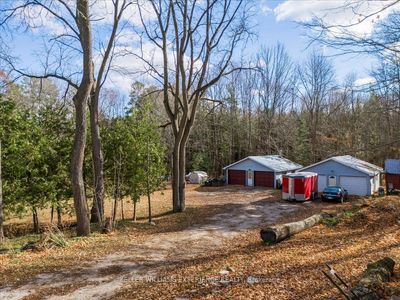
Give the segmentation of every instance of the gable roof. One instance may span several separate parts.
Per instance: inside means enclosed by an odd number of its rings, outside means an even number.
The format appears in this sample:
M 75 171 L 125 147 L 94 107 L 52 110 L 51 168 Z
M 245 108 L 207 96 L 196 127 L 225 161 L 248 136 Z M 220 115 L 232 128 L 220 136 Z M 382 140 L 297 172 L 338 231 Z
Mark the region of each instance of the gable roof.
M 362 160 L 361 160 L 349 155 L 346 155 L 342 156 L 335 156 L 324 160 L 306 167 L 298 171 L 301 171 L 306 170 L 314 166 L 319 165 L 328 161 L 334 161 L 346 166 L 352 168 L 370 176 L 373 176 L 379 173 L 383 172 L 383 169 L 375 165 Z
M 386 160 L 385 161 L 385 172 L 391 174 L 400 174 L 400 160 L 396 159 L 388 159 Z
M 246 160 L 249 159 L 255 162 L 276 172 L 292 171 L 297 170 L 302 167 L 302 166 L 278 155 L 268 155 L 264 156 L 249 156 L 229 165 L 222 169 L 226 169 Z

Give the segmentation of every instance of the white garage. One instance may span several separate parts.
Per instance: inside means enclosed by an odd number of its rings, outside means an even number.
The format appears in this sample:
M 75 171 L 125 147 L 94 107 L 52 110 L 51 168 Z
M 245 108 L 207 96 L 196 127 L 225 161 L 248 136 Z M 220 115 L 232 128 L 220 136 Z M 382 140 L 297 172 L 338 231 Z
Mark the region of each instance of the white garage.
M 377 166 L 349 155 L 344 156 L 335 156 L 301 169 L 298 171 L 314 172 L 318 174 L 318 192 L 322 192 L 325 187 L 330 186 L 340 186 L 346 189 L 350 195 L 367 196 L 378 191 L 380 180 L 380 174 L 384 170 Z

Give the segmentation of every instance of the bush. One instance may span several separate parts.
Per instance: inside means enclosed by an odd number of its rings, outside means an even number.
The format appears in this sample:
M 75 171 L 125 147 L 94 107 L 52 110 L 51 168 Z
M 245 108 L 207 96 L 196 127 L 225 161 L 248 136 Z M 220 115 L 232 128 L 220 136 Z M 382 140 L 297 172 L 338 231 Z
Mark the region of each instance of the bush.
M 328 218 L 324 218 L 322 221 L 322 223 L 328 226 L 328 227 L 332 227 L 336 226 L 339 222 L 339 218 L 337 217 L 330 217 Z

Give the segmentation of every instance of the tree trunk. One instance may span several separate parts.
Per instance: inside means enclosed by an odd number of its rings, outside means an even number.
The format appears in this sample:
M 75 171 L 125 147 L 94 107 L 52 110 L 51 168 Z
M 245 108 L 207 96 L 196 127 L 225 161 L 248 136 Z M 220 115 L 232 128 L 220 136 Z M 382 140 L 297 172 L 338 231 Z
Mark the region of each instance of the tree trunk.
M 124 220 L 125 220 L 124 215 L 124 202 L 122 198 L 121 201 L 121 219 Z
M 92 150 L 92 157 L 94 178 L 93 179 L 93 189 L 94 193 L 93 206 L 91 212 L 91 222 L 98 223 L 102 225 L 104 218 L 104 159 L 102 151 L 102 147 L 100 133 L 98 105 L 99 99 L 99 95 L 96 93 L 91 95 L 90 102 L 90 122 L 91 128 Z M 93 88 L 95 90 L 95 83 Z
M 52 205 L 51 208 L 51 216 L 50 223 L 53 224 L 54 214 L 54 205 Z
M 147 192 L 148 203 L 149 223 L 153 222 L 152 221 L 152 217 L 151 204 L 151 197 L 149 189 Z
M 4 220 L 3 205 L 3 201 L 2 182 L 2 144 L 0 139 L 0 244 L 4 239 L 4 230 L 3 226 Z
M 32 210 L 33 224 L 34 232 L 38 234 L 40 233 L 39 223 L 37 211 L 36 207 L 33 207 Z
M 77 232 L 78 236 L 86 236 L 90 234 L 90 225 L 88 215 L 84 182 L 83 175 L 83 168 L 86 137 L 86 98 L 80 99 L 77 97 L 75 101 L 76 113 L 76 124 L 74 142 L 71 165 L 71 171 L 73 195 L 77 221 Z
M 148 211 L 149 223 L 153 222 L 152 221 L 151 203 L 150 186 L 150 176 L 149 178 L 150 167 L 151 161 L 150 163 L 150 158 L 149 143 L 147 143 L 147 163 L 146 182 L 146 186 L 148 202 Z
M 137 203 L 138 202 L 134 201 L 133 217 L 133 222 L 136 222 L 137 216 Z
M 57 225 L 60 229 L 62 226 L 62 210 L 60 205 L 57 205 Z
M 180 176 L 179 161 L 180 155 L 179 151 L 180 147 L 179 148 L 180 143 L 175 138 L 175 143 L 173 151 L 173 159 L 172 178 L 172 182 L 173 202 L 173 212 L 180 212 L 180 197 L 179 193 L 180 191 L 179 186 Z
M 377 300 L 385 298 L 384 295 L 381 295 L 383 289 L 379 289 L 382 285 L 382 283 L 389 281 L 393 274 L 395 263 L 392 258 L 386 257 L 382 259 L 368 265 L 356 287 L 352 288 L 349 293 L 349 299 L 366 300 Z
M 260 233 L 262 240 L 266 243 L 276 243 L 281 241 L 295 234 L 313 226 L 320 222 L 323 218 L 321 214 L 316 214 L 308 218 L 297 222 L 295 222 L 272 226 L 261 230 Z
M 112 226 L 115 227 L 116 219 L 117 207 L 118 199 L 118 198 L 115 194 L 113 207 L 112 220 Z
M 180 145 L 179 158 L 179 208 L 178 212 L 183 212 L 185 209 L 185 192 L 186 182 L 185 178 L 186 170 L 186 142 L 182 141 Z
M 94 79 L 94 71 L 92 49 L 92 37 L 90 21 L 89 4 L 89 0 L 77 0 L 77 23 L 80 35 L 80 40 L 83 53 L 83 72 L 81 82 L 74 97 L 75 113 L 75 133 L 74 140 L 71 163 L 71 177 L 74 203 L 77 221 L 77 232 L 78 236 L 86 236 L 90 234 L 90 225 L 87 206 L 83 173 L 83 168 L 86 140 L 87 127 L 86 126 L 87 104 L 90 96 Z

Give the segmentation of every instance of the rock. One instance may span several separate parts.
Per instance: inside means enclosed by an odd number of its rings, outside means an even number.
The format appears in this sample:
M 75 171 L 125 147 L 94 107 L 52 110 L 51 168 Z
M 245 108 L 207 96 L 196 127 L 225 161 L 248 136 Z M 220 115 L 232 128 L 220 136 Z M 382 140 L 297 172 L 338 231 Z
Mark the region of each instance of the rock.
M 154 222 L 149 222 L 149 225 L 152 226 L 156 226 L 156 223 Z
M 392 258 L 386 257 L 370 264 L 369 263 L 361 278 L 356 286 L 350 290 L 349 299 L 366 300 L 377 300 L 382 299 L 380 287 L 382 287 L 383 283 L 388 282 L 393 274 L 395 263 Z
M 229 275 L 229 271 L 227 270 L 222 270 L 218 273 L 223 276 Z

